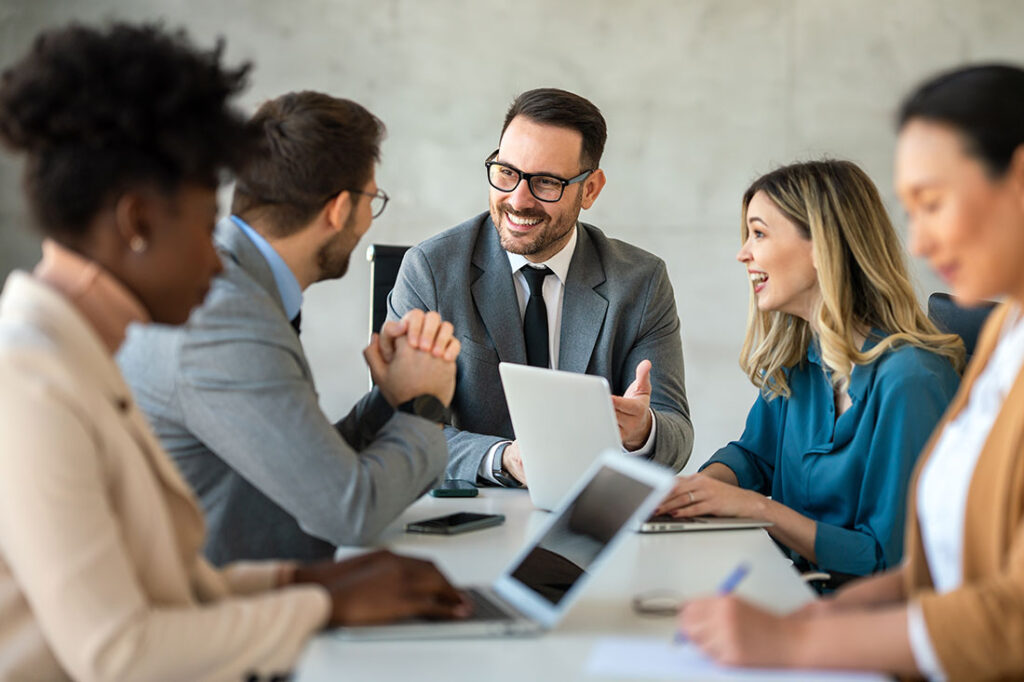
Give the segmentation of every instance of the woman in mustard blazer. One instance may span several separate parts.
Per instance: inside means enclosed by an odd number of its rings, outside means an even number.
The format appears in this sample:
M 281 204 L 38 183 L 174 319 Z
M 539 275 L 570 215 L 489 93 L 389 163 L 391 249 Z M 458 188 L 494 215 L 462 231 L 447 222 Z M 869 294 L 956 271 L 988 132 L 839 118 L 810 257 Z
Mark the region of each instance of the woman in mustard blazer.
M 251 143 L 244 121 L 227 103 L 243 86 L 246 69 L 224 70 L 219 51 L 198 53 L 181 34 L 169 35 L 154 27 L 115 25 L 104 32 L 77 26 L 40 35 L 29 54 L 4 73 L 0 86 L 0 140 L 26 154 L 25 185 L 32 214 L 46 237 L 43 260 L 33 273 L 13 272 L 0 295 L 0 679 L 241 680 L 287 673 L 310 635 L 329 623 L 379 621 L 411 615 L 454 616 L 463 610 L 458 594 L 430 564 L 379 552 L 342 563 L 305 566 L 276 562 L 214 568 L 201 557 L 205 525 L 193 495 L 152 434 L 112 359 L 130 323 L 183 324 L 221 266 L 211 242 L 219 171 L 240 163 Z
M 788 617 L 773 616 L 733 597 L 696 600 L 682 610 L 679 627 L 713 658 L 731 664 L 880 670 L 914 676 L 967 680 L 1024 679 L 1024 316 L 1024 70 L 1003 64 L 962 68 L 930 80 L 911 95 L 901 108 L 895 183 L 910 220 L 911 251 L 927 259 L 962 304 L 1000 297 L 1005 301 L 989 318 L 961 387 L 922 455 L 910 487 L 904 562 L 895 569 L 857 583 Z

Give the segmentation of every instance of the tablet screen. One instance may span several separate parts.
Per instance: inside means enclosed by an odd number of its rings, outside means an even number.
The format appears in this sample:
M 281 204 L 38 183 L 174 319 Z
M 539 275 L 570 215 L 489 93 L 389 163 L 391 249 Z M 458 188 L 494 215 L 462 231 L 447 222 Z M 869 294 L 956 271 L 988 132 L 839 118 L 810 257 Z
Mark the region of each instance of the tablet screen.
M 653 490 L 652 486 L 609 467 L 602 467 L 561 514 L 548 531 L 537 541 L 510 575 L 528 588 L 553 604 L 558 604 L 598 558 Z

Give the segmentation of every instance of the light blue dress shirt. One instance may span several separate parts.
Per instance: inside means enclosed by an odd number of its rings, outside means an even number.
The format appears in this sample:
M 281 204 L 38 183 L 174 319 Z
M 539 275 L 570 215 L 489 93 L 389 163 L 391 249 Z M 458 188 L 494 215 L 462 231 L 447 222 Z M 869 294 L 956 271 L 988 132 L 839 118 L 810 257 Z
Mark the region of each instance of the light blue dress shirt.
M 303 299 L 302 289 L 296 277 L 287 264 L 273 248 L 266 239 L 239 217 L 232 214 L 230 218 L 254 244 L 266 261 L 271 270 L 287 316 L 289 320 L 293 320 L 300 311 Z
M 733 470 L 741 487 L 761 492 L 817 522 L 814 565 L 790 550 L 797 567 L 863 575 L 897 566 L 902 556 L 907 486 L 917 457 L 956 390 L 960 379 L 947 358 L 909 345 L 888 351 L 871 365 L 855 366 L 850 379 L 851 407 L 836 419 L 833 389 L 815 343 L 810 344 L 805 361 L 786 371 L 792 396 L 769 401 L 759 395 L 750 411 L 742 437 L 719 450 L 702 468 L 718 461 Z M 865 350 L 875 345 L 881 335 L 876 329 L 864 345 Z

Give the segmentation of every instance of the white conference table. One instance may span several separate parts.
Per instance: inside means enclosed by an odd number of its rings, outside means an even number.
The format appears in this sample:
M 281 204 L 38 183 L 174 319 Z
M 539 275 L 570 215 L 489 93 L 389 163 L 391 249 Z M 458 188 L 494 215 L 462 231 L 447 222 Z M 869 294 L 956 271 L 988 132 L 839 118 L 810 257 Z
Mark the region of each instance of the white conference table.
M 714 593 L 719 582 L 742 561 L 750 562 L 751 570 L 735 593 L 778 612 L 787 612 L 809 602 L 814 596 L 763 529 L 655 534 L 631 534 L 588 585 L 559 626 L 539 637 L 377 642 L 346 642 L 326 632 L 314 638 L 301 659 L 295 674 L 296 682 L 347 680 L 444 680 L 448 682 L 490 680 L 496 681 L 645 679 L 640 677 L 590 677 L 586 670 L 594 643 L 610 637 L 672 638 L 674 618 L 642 616 L 632 612 L 632 596 L 664 589 L 685 598 Z M 534 508 L 526 491 L 484 488 L 476 498 L 421 498 L 385 531 L 379 542 L 397 552 L 432 559 L 456 585 L 490 584 L 549 514 Z M 505 514 L 504 525 L 453 536 L 441 536 L 404 533 L 405 523 L 460 511 Z M 850 680 L 888 679 L 881 676 L 849 676 Z M 340 557 L 361 551 L 341 549 Z

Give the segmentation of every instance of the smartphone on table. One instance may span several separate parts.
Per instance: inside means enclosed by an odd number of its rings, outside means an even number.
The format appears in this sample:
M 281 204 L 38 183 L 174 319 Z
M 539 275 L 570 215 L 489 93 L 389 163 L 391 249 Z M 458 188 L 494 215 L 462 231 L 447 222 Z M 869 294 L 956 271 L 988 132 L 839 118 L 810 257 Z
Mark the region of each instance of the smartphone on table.
M 464 512 L 460 512 L 406 524 L 406 532 L 451 535 L 499 525 L 504 522 L 506 516 L 499 514 L 488 514 Z
M 461 479 L 447 479 L 438 487 L 431 490 L 431 495 L 435 497 L 476 497 L 479 493 L 478 488 L 472 482 Z

